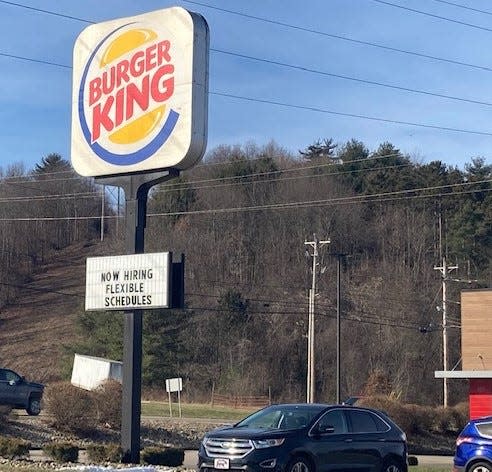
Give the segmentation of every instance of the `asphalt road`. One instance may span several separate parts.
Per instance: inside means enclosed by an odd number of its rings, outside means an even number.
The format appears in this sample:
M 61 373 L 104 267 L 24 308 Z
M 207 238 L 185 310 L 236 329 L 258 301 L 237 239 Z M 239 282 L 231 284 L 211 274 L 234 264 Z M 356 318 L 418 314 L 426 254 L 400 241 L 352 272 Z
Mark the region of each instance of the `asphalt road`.
M 426 466 L 438 466 L 451 467 L 453 462 L 453 456 L 438 456 L 418 455 L 417 457 L 419 465 Z M 197 463 L 197 450 L 186 450 L 183 465 L 187 469 L 196 469 Z M 39 450 L 32 450 L 30 453 L 30 460 L 37 461 L 47 460 L 43 452 Z M 86 462 L 86 458 L 85 451 L 80 451 L 79 461 L 83 463 Z
M 417 455 L 418 465 L 425 466 L 447 466 L 451 467 L 453 463 L 453 456 L 439 456 L 421 455 Z M 197 451 L 191 450 L 186 450 L 185 453 L 185 457 L 184 461 L 183 466 L 190 469 L 195 469 L 197 464 Z M 410 467 L 410 472 L 412 470 Z

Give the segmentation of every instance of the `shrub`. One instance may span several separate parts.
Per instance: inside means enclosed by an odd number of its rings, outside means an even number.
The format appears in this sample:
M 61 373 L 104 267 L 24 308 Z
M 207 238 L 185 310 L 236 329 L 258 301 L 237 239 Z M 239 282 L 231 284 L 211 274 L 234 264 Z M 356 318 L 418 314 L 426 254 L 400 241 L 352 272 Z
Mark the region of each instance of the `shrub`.
M 12 459 L 16 457 L 21 457 L 27 455 L 29 452 L 31 445 L 29 442 L 15 438 L 0 437 L 0 456 L 8 459 Z
M 107 462 L 121 462 L 122 456 L 122 450 L 120 446 L 116 444 L 90 444 L 86 449 L 89 460 L 96 463 Z
M 91 392 L 76 387 L 67 382 L 59 382 L 48 387 L 45 394 L 45 400 L 46 410 L 48 414 L 52 415 L 53 421 L 53 426 L 61 430 L 72 432 L 87 432 L 96 428 L 97 423 L 96 410 L 94 396 Z
M 117 429 L 121 424 L 122 387 L 119 382 L 112 380 L 108 380 L 101 385 L 95 392 L 95 402 L 96 404 L 98 421 L 99 425 Z
M 387 396 L 374 396 L 362 399 L 358 404 L 379 410 L 385 413 L 408 435 L 421 433 L 430 430 L 433 417 L 431 408 L 410 404 L 403 404 Z
M 51 458 L 58 462 L 78 462 L 78 457 L 79 447 L 71 443 L 51 443 L 43 447 L 43 451 Z
M 12 410 L 12 407 L 4 405 L 0 405 L 0 428 L 1 430 L 2 426 L 8 422 L 8 418 Z
M 449 433 L 456 433 L 462 430 L 468 421 L 467 409 L 462 405 L 454 407 L 440 407 L 436 409 L 437 414 L 433 426 L 433 430 L 438 433 L 444 434 Z
M 389 416 L 398 424 L 404 429 L 402 423 L 404 418 L 403 407 L 398 401 L 393 399 L 388 396 L 380 395 L 372 396 L 365 397 L 358 401 L 357 405 L 364 406 L 375 409 L 381 411 L 385 413 Z
M 453 407 L 459 427 L 460 430 L 463 429 L 468 422 L 470 418 L 469 415 L 469 403 L 470 402 L 467 401 L 459 403 Z
M 184 458 L 184 450 L 176 448 L 167 448 L 149 447 L 143 449 L 141 456 L 143 462 L 148 464 L 155 465 L 162 465 L 172 467 L 176 467 L 182 465 Z
M 369 376 L 363 389 L 363 395 L 372 397 L 373 396 L 383 396 L 390 395 L 392 391 L 392 386 L 390 381 L 386 374 L 381 370 L 377 369 L 372 371 Z

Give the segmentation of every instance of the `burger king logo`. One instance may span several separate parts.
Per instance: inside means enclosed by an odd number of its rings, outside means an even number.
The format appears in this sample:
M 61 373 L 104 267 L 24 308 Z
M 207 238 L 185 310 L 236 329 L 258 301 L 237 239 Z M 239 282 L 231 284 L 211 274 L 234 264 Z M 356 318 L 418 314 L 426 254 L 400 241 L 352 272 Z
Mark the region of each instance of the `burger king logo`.
M 164 171 L 171 168 L 181 171 L 190 168 L 202 158 L 206 148 L 207 134 L 208 98 L 209 29 L 204 17 L 180 7 L 172 7 L 130 17 L 115 19 L 89 26 L 82 31 L 74 44 L 73 62 L 71 163 L 79 175 L 99 177 Z
M 95 154 L 108 163 L 122 166 L 136 164 L 149 158 L 165 143 L 174 130 L 180 115 L 173 107 L 173 98 L 175 94 L 176 76 L 179 61 L 175 45 L 170 37 L 164 37 L 152 28 L 130 22 L 121 26 L 110 32 L 96 45 L 83 70 L 78 93 L 79 118 L 84 138 Z

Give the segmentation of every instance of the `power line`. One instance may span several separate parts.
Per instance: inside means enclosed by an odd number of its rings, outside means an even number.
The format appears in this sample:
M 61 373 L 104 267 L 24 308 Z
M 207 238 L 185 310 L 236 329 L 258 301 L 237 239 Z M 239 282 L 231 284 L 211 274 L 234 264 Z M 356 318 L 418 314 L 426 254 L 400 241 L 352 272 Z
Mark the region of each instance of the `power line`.
M 356 159 L 342 163 L 332 163 L 309 166 L 298 167 L 281 170 L 266 172 L 245 174 L 240 176 L 233 176 L 204 179 L 173 184 L 154 191 L 156 193 L 166 193 L 174 191 L 179 191 L 185 188 L 199 189 L 208 188 L 219 188 L 227 186 L 240 185 L 249 185 L 259 183 L 266 183 L 307 178 L 315 178 L 340 175 L 350 173 L 386 170 L 411 166 L 411 163 L 377 167 L 356 169 L 319 174 L 305 175 L 271 179 L 251 180 L 206 186 L 192 185 L 194 184 L 220 182 L 227 180 L 244 180 L 252 177 L 265 176 L 269 176 L 296 171 L 303 170 L 318 169 L 326 167 L 341 166 L 361 162 L 366 162 L 378 159 L 393 157 L 405 157 L 398 153 L 379 156 L 375 156 L 364 159 Z M 76 196 L 91 198 L 100 198 L 100 195 L 93 191 L 64 194 L 38 195 L 0 198 L 0 202 L 39 200 L 49 200 L 55 198 L 72 198 Z M 28 183 L 36 183 L 39 181 L 27 180 L 24 181 L 18 180 L 14 182 L 4 182 L 10 185 L 27 182 Z M 53 179 L 51 180 L 42 180 L 41 182 L 63 181 L 67 179 Z M 35 190 L 40 190 L 33 187 L 26 187 Z
M 33 11 L 50 15 L 86 23 L 89 24 L 94 24 L 95 22 L 82 18 L 64 14 L 43 9 L 37 8 L 23 4 L 18 3 L 4 0 L 0 0 L 0 3 L 8 5 L 22 8 Z
M 254 185 L 262 183 L 272 183 L 309 178 L 319 178 L 363 172 L 373 172 L 398 169 L 405 167 L 411 167 L 413 163 L 407 163 L 375 167 L 351 169 L 319 174 L 312 174 L 256 180 L 248 180 L 253 177 L 267 177 L 285 173 L 296 172 L 304 170 L 321 169 L 327 167 L 340 167 L 357 163 L 363 163 L 370 162 L 374 160 L 396 157 L 407 158 L 400 153 L 392 153 L 394 154 L 379 155 L 337 163 L 337 162 L 308 166 L 296 167 L 266 172 L 251 173 L 238 176 L 230 176 L 207 179 L 192 180 L 173 184 L 172 183 L 154 191 L 156 193 L 168 193 L 188 188 L 193 189 L 209 189 L 240 185 Z M 77 192 L 62 194 L 38 195 L 11 197 L 0 198 L 0 202 L 18 202 L 36 200 L 50 200 L 56 198 L 65 199 L 77 197 L 86 198 L 99 198 L 101 195 L 93 191 Z M 14 182 L 4 182 L 12 185 L 18 183 L 36 183 L 39 181 L 28 180 L 24 181 L 18 180 Z M 213 183 L 215 182 L 223 182 L 216 185 L 195 185 L 205 183 Z M 50 180 L 43 180 L 40 182 L 49 182 L 63 180 L 67 179 L 54 179 Z M 236 180 L 241 180 L 237 182 L 222 183 L 225 181 Z M 26 187 L 35 190 L 40 190 L 33 187 Z M 231 162 L 223 163 L 224 164 L 231 164 Z M 248 162 L 247 158 L 243 161 Z
M 243 180 L 247 178 L 271 176 L 288 173 L 297 172 L 305 170 L 317 170 L 329 167 L 339 167 L 359 163 L 369 162 L 380 159 L 385 159 L 393 157 L 399 157 L 403 159 L 407 158 L 400 153 L 391 153 L 393 154 L 377 155 L 370 157 L 341 162 L 331 162 L 323 164 L 309 165 L 263 172 L 257 172 L 235 176 L 230 176 L 193 180 L 180 183 L 174 183 L 166 184 L 166 186 L 173 187 L 177 186 L 186 187 L 192 184 L 208 183 L 229 181 L 232 180 Z M 338 173 L 342 174 L 346 171 L 340 171 L 332 174 L 323 174 L 326 175 L 337 175 Z M 236 164 L 236 161 L 230 161 L 226 164 L 231 165 Z M 362 169 L 367 170 L 371 169 Z
M 349 42 L 381 49 L 399 53 L 447 63 L 485 71 L 492 72 L 492 68 L 485 66 L 469 63 L 452 59 L 406 50 L 371 42 L 354 39 L 347 36 L 337 35 L 314 29 L 257 16 L 218 7 L 201 2 L 189 0 L 182 0 L 183 2 L 192 4 L 234 15 L 254 20 L 273 24 L 287 28 Z M 34 11 L 90 24 L 96 23 L 90 20 L 63 14 L 49 10 L 36 8 L 21 4 L 4 0 L 0 0 L 0 3 L 27 9 Z M 461 7 L 471 9 L 471 8 L 449 2 L 444 2 L 444 0 L 435 0 Z M 70 67 L 65 65 L 59 65 L 55 63 L 45 62 L 51 65 L 57 65 L 61 67 Z M 473 9 L 473 10 L 489 14 L 489 12 Z M 19 59 L 26 59 L 19 56 Z M 44 63 L 38 60 L 34 60 L 40 62 Z
M 408 329 L 414 331 L 418 331 L 419 326 L 399 323 L 390 323 L 383 321 L 364 319 L 357 317 L 344 317 L 342 321 L 354 322 L 364 324 L 387 326 L 404 329 Z M 247 312 L 250 314 L 265 315 L 299 316 L 299 312 L 284 311 L 258 311 L 252 310 Z M 223 308 L 204 307 L 196 306 L 190 306 L 184 309 L 187 311 L 206 311 L 220 313 L 228 312 L 228 310 Z M 333 319 L 337 316 L 321 312 L 317 312 L 316 315 L 327 318 L 331 318 Z
M 383 0 L 369 0 L 371 1 L 393 7 L 408 11 L 419 14 L 438 19 L 453 23 L 458 24 L 480 30 L 490 32 L 492 32 L 492 29 L 474 24 L 469 23 L 430 13 L 408 7 Z
M 241 96 L 220 92 L 210 92 L 210 94 L 220 96 L 243 100 L 269 104 L 279 106 L 306 110 L 335 115 L 395 124 L 400 124 L 456 132 L 492 136 L 492 133 L 469 130 L 396 120 L 386 119 L 379 117 L 346 113 L 314 107 L 290 104 L 276 101 Z M 319 74 L 362 83 L 375 85 L 405 91 L 477 104 L 492 106 L 492 103 L 458 97 L 426 91 L 414 89 L 362 79 L 319 71 L 276 61 L 267 60 L 220 50 L 216 52 L 233 55 L 251 60 L 267 62 L 285 67 L 293 68 Z M 8 2 L 4 0 L 0 0 L 0 2 L 19 7 L 23 7 L 44 13 L 85 22 L 90 21 L 46 10 L 32 8 L 18 3 Z M 0 53 L 1 56 L 12 58 L 50 65 L 58 67 L 71 68 L 70 66 L 58 64 L 53 62 L 24 57 L 5 53 Z M 394 6 L 399 6 L 382 0 L 371 0 L 373 1 Z M 236 14 L 237 12 L 213 7 L 219 10 Z M 189 3 L 201 4 L 202 6 L 211 7 L 208 5 L 189 1 Z M 251 17 L 255 19 L 259 19 L 261 17 Z M 242 14 L 240 15 L 250 17 L 251 16 Z
M 281 203 L 251 206 L 246 207 L 221 208 L 201 210 L 192 210 L 180 212 L 156 213 L 149 213 L 148 217 L 189 215 L 199 215 L 215 213 L 229 213 L 251 211 L 259 211 L 277 209 L 289 209 L 323 206 L 333 206 L 351 204 L 376 203 L 382 202 L 404 200 L 419 198 L 454 197 L 460 195 L 470 193 L 487 192 L 492 191 L 492 188 L 488 189 L 481 189 L 448 193 L 436 193 L 410 196 L 405 194 L 439 188 L 435 187 L 428 187 L 426 188 L 417 188 L 405 190 L 375 194 L 360 195 L 327 199 Z M 476 182 L 453 184 L 439 186 L 440 189 L 450 188 L 458 186 L 480 183 Z M 487 180 L 483 182 L 491 182 L 492 180 Z M 396 197 L 396 195 L 406 195 L 404 196 Z
M 24 61 L 28 62 L 32 62 L 47 65 L 54 66 L 59 68 L 72 69 L 72 67 L 70 66 L 45 60 L 38 59 L 15 55 L 3 52 L 0 52 L 0 56 Z
M 376 194 L 359 195 L 346 197 L 340 197 L 328 199 L 270 204 L 245 207 L 220 208 L 201 210 L 193 210 L 178 212 L 156 213 L 148 213 L 149 217 L 175 216 L 182 215 L 201 215 L 217 213 L 231 213 L 253 211 L 292 209 L 327 206 L 333 206 L 353 204 L 377 203 L 425 198 L 448 197 L 454 197 L 466 194 L 475 193 L 489 193 L 492 189 L 475 189 L 464 191 L 433 193 L 421 195 L 408 195 L 409 193 L 440 189 L 447 189 L 459 186 L 464 186 L 483 183 L 491 183 L 492 179 L 483 181 L 469 182 L 431 187 L 416 188 L 392 192 L 387 192 Z M 65 217 L 30 217 L 0 218 L 0 222 L 15 221 L 21 221 L 25 222 L 34 221 L 66 221 L 100 219 L 100 216 L 67 216 Z M 116 219 L 121 217 L 117 215 L 107 215 L 106 219 Z
M 295 180 L 308 179 L 316 179 L 340 175 L 353 174 L 361 172 L 374 172 L 378 171 L 399 169 L 412 166 L 412 164 L 399 164 L 390 166 L 386 166 L 367 168 L 354 169 L 342 171 L 319 174 L 311 174 L 265 179 L 224 183 L 213 185 L 186 185 L 186 183 L 181 184 L 182 186 L 178 188 L 172 187 L 172 183 L 169 188 L 164 187 L 155 191 L 157 193 L 169 193 L 187 188 L 199 190 L 204 189 L 211 189 L 229 187 L 244 185 L 254 185 L 266 183 L 276 183 Z
M 253 97 L 248 97 L 236 95 L 228 93 L 224 93 L 215 91 L 217 92 L 209 92 L 209 94 L 251 102 L 261 103 L 295 109 L 310 111 L 337 116 L 362 119 L 366 120 L 393 124 L 397 124 L 418 127 L 422 128 L 453 132 L 486 136 L 492 136 L 491 132 L 480 131 L 426 124 L 406 121 L 401 120 L 387 119 L 380 117 L 341 112 L 312 106 L 299 105 L 283 102 Z
M 85 295 L 81 294 L 63 292 L 51 289 L 43 288 L 37 288 L 24 285 L 15 284 L 4 282 L 0 282 L 0 285 L 5 286 L 7 286 L 24 290 L 26 290 L 45 293 L 52 293 L 61 295 L 66 296 L 68 296 L 80 298 L 85 298 Z
M 476 12 L 481 13 L 488 15 L 492 15 L 492 12 L 490 11 L 483 10 L 467 6 L 453 2 L 444 0 L 433 0 L 433 1 L 449 5 L 463 9 Z
M 441 98 L 457 101 L 488 106 L 492 106 L 492 103 L 488 102 L 449 95 L 423 90 L 410 88 L 376 81 L 338 74 L 328 72 L 273 60 L 266 59 L 218 49 L 211 48 L 211 51 L 242 58 L 253 61 L 261 62 L 310 73 L 327 77 L 331 77 L 343 80 L 349 81 L 391 89 Z
M 100 194 L 86 192 L 86 193 L 61 194 L 55 195 L 36 195 L 32 196 L 10 197 L 0 198 L 0 203 L 21 203 L 35 201 L 47 201 L 54 200 L 75 199 L 76 196 L 79 199 L 85 198 L 86 199 L 97 198 L 101 198 Z
M 427 124 L 400 120 L 388 119 L 380 117 L 350 113 L 341 112 L 312 106 L 299 105 L 290 103 L 252 97 L 243 96 L 217 91 L 210 91 L 209 94 L 229 98 L 250 102 L 260 103 L 278 106 L 286 108 L 298 109 L 320 113 L 372 121 L 410 126 L 437 130 L 484 136 L 492 136 L 491 132 L 480 131 L 458 128 Z M 45 63 L 45 61 L 40 61 L 29 58 L 23 58 L 28 61 Z M 49 65 L 55 65 L 54 63 Z
M 408 50 L 401 49 L 372 42 L 359 40 L 345 36 L 332 34 L 322 31 L 269 19 L 267 18 L 251 15 L 227 9 L 221 8 L 201 2 L 190 0 L 182 0 L 183 2 L 193 4 L 225 13 L 280 26 L 287 28 L 319 35 L 353 43 L 372 47 L 399 53 L 451 64 L 492 72 L 492 68 L 456 60 L 426 54 Z

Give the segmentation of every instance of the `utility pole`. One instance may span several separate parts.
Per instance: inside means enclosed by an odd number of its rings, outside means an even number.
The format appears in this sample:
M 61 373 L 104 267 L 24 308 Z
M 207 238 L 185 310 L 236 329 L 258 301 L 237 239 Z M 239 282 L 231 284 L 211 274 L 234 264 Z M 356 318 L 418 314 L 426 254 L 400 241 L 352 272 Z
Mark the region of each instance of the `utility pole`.
M 100 227 L 101 225 L 100 232 L 100 240 L 103 241 L 104 239 L 104 227 L 105 199 L 105 185 L 102 185 L 101 200 L 101 218 Z
M 441 309 L 442 313 L 443 346 L 443 369 L 446 373 L 448 369 L 447 340 L 447 281 L 449 280 L 448 276 L 451 271 L 458 269 L 458 266 L 447 266 L 446 259 L 447 258 L 443 257 L 442 267 L 434 267 L 435 270 L 440 270 L 442 277 L 442 305 Z M 447 377 L 443 377 L 443 406 L 448 407 L 448 388 Z
M 311 288 L 309 292 L 309 313 L 308 317 L 307 368 L 307 390 L 306 399 L 307 403 L 314 403 L 315 389 L 315 355 L 314 348 L 315 318 L 315 306 L 316 286 L 317 266 L 318 264 L 317 259 L 319 255 L 319 248 L 331 242 L 330 239 L 320 241 L 314 233 L 313 237 L 313 241 L 305 241 L 305 245 L 313 248 L 312 254 L 306 253 L 313 258 L 312 271 L 312 281 Z
M 336 352 L 336 403 L 340 405 L 341 387 L 341 260 L 344 254 L 337 254 L 337 320 Z

